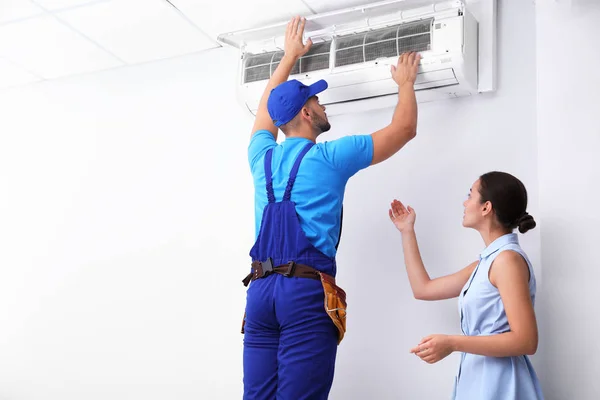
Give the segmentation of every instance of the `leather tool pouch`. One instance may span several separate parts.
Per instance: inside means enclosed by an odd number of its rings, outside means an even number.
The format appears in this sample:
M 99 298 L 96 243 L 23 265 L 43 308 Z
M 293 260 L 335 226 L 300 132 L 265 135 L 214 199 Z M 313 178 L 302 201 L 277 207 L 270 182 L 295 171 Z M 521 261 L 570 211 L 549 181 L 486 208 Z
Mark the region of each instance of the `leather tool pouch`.
M 345 291 L 336 285 L 335 280 L 332 276 L 323 273 L 319 273 L 324 290 L 324 302 L 325 310 L 335 325 L 338 330 L 338 345 L 340 344 L 346 331 L 346 310 L 347 306 L 346 299 L 346 295 Z

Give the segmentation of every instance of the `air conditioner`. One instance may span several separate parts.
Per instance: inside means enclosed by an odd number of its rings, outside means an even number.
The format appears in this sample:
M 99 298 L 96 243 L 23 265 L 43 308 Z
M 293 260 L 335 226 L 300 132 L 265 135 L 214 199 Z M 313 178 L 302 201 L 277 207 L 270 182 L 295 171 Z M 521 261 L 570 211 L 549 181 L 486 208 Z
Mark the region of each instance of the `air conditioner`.
M 478 93 L 478 23 L 463 1 L 447 1 L 406 9 L 406 2 L 395 0 L 308 17 L 305 32 L 305 37 L 311 37 L 314 43 L 310 51 L 297 62 L 290 77 L 308 84 L 323 78 L 328 82 L 329 89 L 319 95 L 320 102 L 327 106 L 327 115 L 333 115 L 387 107 L 396 105 L 398 89 L 390 74 L 390 65 L 395 64 L 400 54 L 409 51 L 419 52 L 422 57 L 415 86 L 418 101 L 423 102 Z M 269 78 L 283 56 L 283 35 L 286 26 L 282 24 L 218 36 L 220 42 L 236 46 L 241 50 L 238 92 L 241 102 L 254 114 Z

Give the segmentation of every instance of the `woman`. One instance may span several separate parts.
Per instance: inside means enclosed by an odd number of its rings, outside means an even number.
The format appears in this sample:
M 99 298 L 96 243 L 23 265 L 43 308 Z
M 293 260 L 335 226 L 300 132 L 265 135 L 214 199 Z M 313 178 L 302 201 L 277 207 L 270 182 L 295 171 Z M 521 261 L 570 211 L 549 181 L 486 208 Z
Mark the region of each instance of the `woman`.
M 535 353 L 538 345 L 538 334 L 534 306 L 536 283 L 531 263 L 519 245 L 515 227 L 523 234 L 536 226 L 534 219 L 526 212 L 527 202 L 527 192 L 521 181 L 509 174 L 501 172 L 491 172 L 481 176 L 472 186 L 468 198 L 464 203 L 463 226 L 475 229 L 479 232 L 486 246 L 478 260 L 454 274 L 430 280 L 420 255 L 414 229 L 416 214 L 410 206 L 406 208 L 401 202 L 394 200 L 389 211 L 390 218 L 401 233 L 405 263 L 410 284 L 415 298 L 422 300 L 439 300 L 458 297 L 462 336 L 434 335 L 426 337 L 410 351 L 429 363 L 435 363 L 455 351 L 462 352 L 461 362 L 456 379 L 453 398 L 457 400 L 538 400 L 543 398 L 539 381 L 527 356 Z

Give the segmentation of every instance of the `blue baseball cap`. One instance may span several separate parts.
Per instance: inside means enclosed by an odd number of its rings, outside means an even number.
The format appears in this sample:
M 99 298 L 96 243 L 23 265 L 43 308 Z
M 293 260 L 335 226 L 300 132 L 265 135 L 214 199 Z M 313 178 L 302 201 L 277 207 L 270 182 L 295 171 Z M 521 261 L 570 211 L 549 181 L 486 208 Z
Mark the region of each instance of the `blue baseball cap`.
M 288 123 L 298 114 L 309 98 L 327 89 L 328 85 L 325 80 L 320 80 L 309 86 L 303 84 L 297 80 L 290 80 L 280 84 L 271 91 L 267 104 L 268 111 L 272 120 L 277 127 Z

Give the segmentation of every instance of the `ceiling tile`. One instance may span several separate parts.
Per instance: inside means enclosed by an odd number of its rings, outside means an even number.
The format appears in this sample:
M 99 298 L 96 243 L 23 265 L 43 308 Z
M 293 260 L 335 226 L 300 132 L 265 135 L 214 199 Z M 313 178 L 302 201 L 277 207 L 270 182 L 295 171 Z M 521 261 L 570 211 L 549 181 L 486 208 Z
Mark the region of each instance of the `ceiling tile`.
M 29 19 L 0 27 L 0 56 L 4 56 L 39 76 L 49 79 L 122 65 L 118 60 L 51 16 L 45 16 L 37 18 Z
M 197 25 L 215 40 L 219 34 L 241 30 L 284 21 L 296 15 L 305 16 L 312 14 L 310 10 L 301 0 L 263 0 L 241 1 L 217 1 L 213 2 L 192 0 L 171 0 L 171 2 Z
M 11 62 L 4 58 L 0 57 L 0 89 L 21 85 L 33 82 L 40 80 L 39 78 L 23 69 L 17 66 Z
M 109 1 L 107 0 L 31 0 L 47 10 L 57 10 L 72 7 L 79 6 L 91 3 L 95 3 L 103 1 Z
M 219 46 L 216 42 L 211 40 L 197 28 L 181 16 L 179 12 L 164 0 L 113 0 L 57 13 L 59 18 L 109 51 L 128 63 L 137 63 L 181 55 Z
M 0 0 L 0 24 L 33 16 L 42 14 L 44 11 L 40 8 L 28 0 Z

